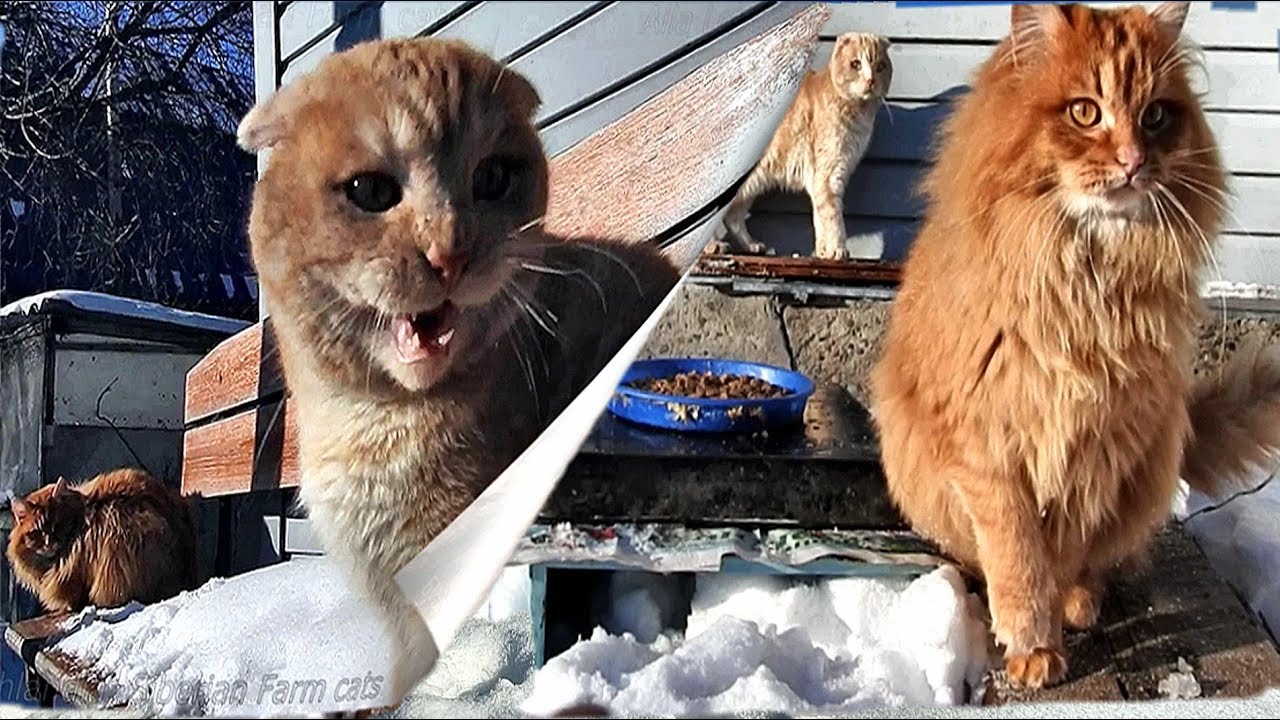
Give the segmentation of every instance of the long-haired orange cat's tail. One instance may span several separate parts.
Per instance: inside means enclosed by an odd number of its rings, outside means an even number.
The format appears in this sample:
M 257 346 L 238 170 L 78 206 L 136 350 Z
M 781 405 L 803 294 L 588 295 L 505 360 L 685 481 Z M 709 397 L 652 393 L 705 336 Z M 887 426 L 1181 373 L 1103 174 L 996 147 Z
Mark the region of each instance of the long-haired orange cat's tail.
M 1256 467 L 1266 467 L 1280 455 L 1280 349 L 1257 342 L 1243 348 L 1217 373 L 1200 378 L 1192 391 L 1189 408 L 1193 433 L 1184 452 L 1182 478 L 1193 488 L 1215 499 L 1250 488 L 1250 471 Z

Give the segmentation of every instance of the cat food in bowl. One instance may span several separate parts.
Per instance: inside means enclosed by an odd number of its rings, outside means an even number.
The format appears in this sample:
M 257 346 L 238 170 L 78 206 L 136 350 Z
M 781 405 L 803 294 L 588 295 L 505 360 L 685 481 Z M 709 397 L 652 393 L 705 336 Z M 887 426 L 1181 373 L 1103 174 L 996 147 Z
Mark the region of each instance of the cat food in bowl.
M 805 406 L 814 389 L 813 383 L 804 375 L 787 369 L 756 363 L 723 359 L 685 358 L 665 358 L 635 362 L 623 377 L 608 406 L 610 412 L 627 421 L 658 428 L 690 432 L 755 432 L 802 423 Z

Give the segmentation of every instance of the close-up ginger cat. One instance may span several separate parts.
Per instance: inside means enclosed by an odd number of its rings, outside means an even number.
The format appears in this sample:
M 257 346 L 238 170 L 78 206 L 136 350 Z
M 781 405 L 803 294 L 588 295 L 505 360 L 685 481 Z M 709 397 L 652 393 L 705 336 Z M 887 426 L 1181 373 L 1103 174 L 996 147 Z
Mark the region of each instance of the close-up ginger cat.
M 1062 630 L 1093 625 L 1109 573 L 1141 561 L 1149 540 L 1169 517 L 1180 477 L 1207 494 L 1220 490 L 1280 445 L 1280 362 L 1269 352 L 1240 354 L 1223 373 L 1195 382 L 1192 369 L 1201 314 L 1200 279 L 1223 225 L 1228 190 L 1219 150 L 1188 76 L 1194 57 L 1183 32 L 1189 3 L 1168 2 L 1153 8 L 1096 9 L 1081 5 L 1013 4 L 1010 34 L 996 47 L 941 130 L 940 149 L 926 182 L 928 213 L 906 263 L 882 357 L 872 376 L 873 411 L 891 495 L 914 528 L 984 579 L 995 639 L 1003 647 L 1012 684 L 1037 688 L 1061 680 L 1068 669 Z
M 246 149 L 272 152 L 254 194 L 250 224 L 251 244 L 297 423 L 301 481 L 298 495 L 327 552 L 355 575 L 394 616 L 398 637 L 413 638 L 417 616 L 403 604 L 392 578 L 511 462 L 614 354 L 678 281 L 681 272 L 652 245 L 550 236 L 539 228 L 548 198 L 547 161 L 532 123 L 539 95 L 524 77 L 462 42 L 422 38 L 368 42 L 336 54 L 253 109 L 240 124 L 240 141 Z

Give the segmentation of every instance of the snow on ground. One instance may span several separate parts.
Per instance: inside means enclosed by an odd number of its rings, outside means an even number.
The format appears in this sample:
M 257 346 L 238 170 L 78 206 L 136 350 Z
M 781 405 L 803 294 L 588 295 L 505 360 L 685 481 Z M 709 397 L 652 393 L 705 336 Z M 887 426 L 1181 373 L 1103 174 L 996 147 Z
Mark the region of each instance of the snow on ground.
M 1225 501 L 1212 502 L 1204 496 L 1193 492 L 1187 497 L 1185 511 L 1180 513 L 1186 530 L 1195 540 L 1217 572 L 1231 585 L 1260 617 L 1274 638 L 1280 643 L 1280 480 L 1271 481 L 1266 474 L 1259 473 L 1251 485 L 1257 492 L 1247 491 Z
M 986 646 L 976 598 L 965 593 L 957 572 L 946 567 L 917 580 L 852 578 L 811 581 L 775 576 L 702 575 L 683 619 L 671 581 L 659 575 L 620 575 L 613 589 L 613 614 L 590 636 L 535 670 L 527 567 L 512 567 L 443 655 L 435 670 L 391 716 L 515 717 L 527 713 L 546 714 L 579 702 L 605 703 L 616 715 L 753 715 L 765 711 L 810 715 L 889 705 L 957 704 L 964 701 L 966 684 L 981 676 Z M 208 585 L 154 606 L 82 613 L 78 628 L 54 646 L 103 674 L 104 700 L 128 703 L 132 712 L 167 715 L 255 715 L 306 714 L 367 706 L 360 697 L 389 674 L 390 639 L 380 619 L 366 611 L 336 569 L 322 559 L 281 564 Z
M 395 713 L 397 717 L 440 717 L 456 712 L 468 717 L 525 715 L 546 716 L 576 704 L 604 705 L 616 716 L 757 716 L 764 712 L 813 716 L 888 706 L 964 703 L 967 683 L 977 684 L 985 667 L 986 640 L 977 598 L 966 593 L 955 569 L 943 568 L 915 581 L 850 577 L 807 582 L 782 576 L 700 575 L 684 633 L 671 628 L 678 602 L 670 580 L 654 574 L 619 574 L 613 588 L 612 615 L 589 636 L 535 671 L 528 665 L 533 650 L 527 618 L 513 614 L 495 624 L 473 619 L 424 685 Z
M 985 668 L 985 632 L 976 598 L 966 593 L 958 572 L 947 566 L 918 579 L 842 578 L 804 581 L 791 576 L 699 575 L 686 632 L 655 632 L 655 618 L 663 615 L 661 602 L 642 602 L 635 582 L 615 608 L 631 614 L 630 618 L 613 617 L 612 625 L 639 630 L 614 635 L 599 627 L 591 637 L 553 658 L 532 679 L 530 694 L 521 709 L 543 717 L 567 705 L 598 704 L 621 716 L 646 715 L 687 717 L 773 713 L 792 715 L 836 714 L 882 706 L 957 704 L 966 701 L 966 682 L 977 684 Z M 666 590 L 659 588 L 652 593 L 659 600 Z

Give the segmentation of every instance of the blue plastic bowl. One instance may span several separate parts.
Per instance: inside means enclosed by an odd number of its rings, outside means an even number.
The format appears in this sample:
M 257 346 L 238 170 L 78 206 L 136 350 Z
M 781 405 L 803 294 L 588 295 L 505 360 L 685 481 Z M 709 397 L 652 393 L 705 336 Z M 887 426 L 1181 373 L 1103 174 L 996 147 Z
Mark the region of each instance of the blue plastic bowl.
M 786 369 L 758 363 L 721 359 L 687 358 L 661 358 L 634 362 L 623 377 L 607 408 L 613 414 L 628 421 L 653 427 L 688 432 L 752 432 L 794 425 L 802 422 L 807 401 L 814 391 L 814 383 L 802 374 Z M 691 372 L 753 376 L 789 391 L 785 396 L 759 399 L 706 399 L 646 392 L 627 385 L 637 380 L 671 376 Z

